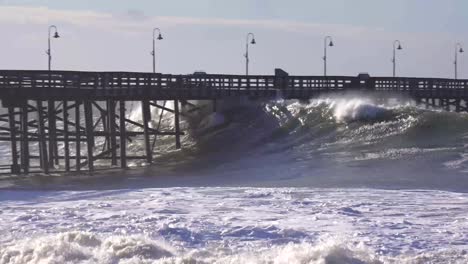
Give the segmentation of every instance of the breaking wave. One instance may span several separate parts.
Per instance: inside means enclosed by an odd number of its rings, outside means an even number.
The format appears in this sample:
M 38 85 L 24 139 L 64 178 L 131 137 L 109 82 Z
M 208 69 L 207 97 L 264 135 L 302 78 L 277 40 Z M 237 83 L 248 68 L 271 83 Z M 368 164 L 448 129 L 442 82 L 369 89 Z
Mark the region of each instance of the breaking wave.
M 189 133 L 182 138 L 185 152 L 174 154 L 174 139 L 170 136 L 160 136 L 154 152 L 164 161 L 176 158 L 181 162 L 192 154 L 195 159 L 203 159 L 204 155 L 223 152 L 226 157 L 233 153 L 242 152 L 245 158 L 253 151 L 281 152 L 286 148 L 306 159 L 317 158 L 310 154 L 327 155 L 345 161 L 360 161 L 372 159 L 395 159 L 431 153 L 440 153 L 448 159 L 443 160 L 439 164 L 455 164 L 458 168 L 467 169 L 463 161 L 465 145 L 468 145 L 468 115 L 464 113 L 457 113 L 425 108 L 405 98 L 379 98 L 367 94 L 351 95 L 330 96 L 311 100 L 307 102 L 287 101 L 256 101 L 240 100 L 245 102 L 236 107 L 230 102 L 219 101 L 217 113 L 212 113 L 212 105 L 206 105 L 195 111 L 189 107 L 183 109 L 182 128 Z M 168 112 L 159 120 L 159 112 L 154 109 L 151 127 L 156 128 L 160 126 L 170 131 L 174 126 L 172 115 Z M 136 120 L 142 119 L 139 105 L 132 105 L 129 119 Z M 144 152 L 142 139 L 131 142 L 129 146 L 131 151 Z M 133 126 L 133 130 L 142 129 Z
M 462 189 L 468 187 L 463 173 L 468 170 L 466 147 L 468 143 L 468 115 L 464 113 L 456 113 L 426 108 L 407 99 L 398 98 L 378 99 L 364 95 L 342 95 L 316 99 L 306 102 L 286 101 L 264 102 L 252 102 L 251 105 L 233 109 L 223 109 L 211 115 L 201 123 L 205 133 L 200 133 L 198 128 L 185 137 L 184 141 L 192 158 L 201 164 L 206 160 L 212 164 L 223 163 L 227 172 L 235 167 L 247 166 L 246 168 L 255 170 L 254 174 L 268 174 L 270 180 L 275 178 L 275 174 L 285 169 L 282 165 L 290 167 L 289 174 L 303 176 L 319 169 L 327 170 L 338 175 L 348 175 L 350 170 L 336 171 L 337 167 L 350 166 L 354 173 L 356 166 L 373 166 L 371 162 L 382 168 L 394 166 L 395 162 L 401 163 L 399 174 L 413 178 L 408 180 L 411 188 L 428 188 L 437 182 L 437 177 L 442 173 L 456 175 L 452 181 L 449 176 L 444 186 L 438 186 L 434 188 L 454 188 L 460 190 L 455 182 L 462 180 Z M 379 172 L 382 178 L 395 179 L 395 175 Z M 362 175 L 369 174 L 372 170 L 365 169 L 356 173 Z M 197 127 L 200 123 L 189 123 L 188 128 Z M 420 165 L 424 168 L 419 171 L 411 171 Z M 210 123 L 215 124 L 211 129 L 207 129 Z M 403 187 L 403 184 L 388 187 Z M 359 181 L 358 186 L 364 184 Z
M 146 263 L 176 264 L 183 263 L 201 263 L 205 264 L 214 263 L 286 264 L 381 264 L 388 263 L 411 264 L 436 263 L 467 263 L 468 255 L 465 251 L 449 251 L 432 254 L 421 254 L 417 256 L 404 256 L 386 257 L 373 252 L 362 243 L 356 244 L 341 242 L 337 239 L 330 239 L 321 241 L 316 244 L 306 243 L 292 243 L 264 248 L 234 251 L 226 245 L 218 245 L 202 249 L 191 250 L 177 249 L 160 240 L 154 240 L 144 236 L 104 236 L 86 232 L 70 232 L 18 241 L 13 245 L 7 245 L 0 249 L 0 264 L 57 263 L 70 263 L 83 264 L 98 263 L 102 264 L 123 263 L 135 264 Z

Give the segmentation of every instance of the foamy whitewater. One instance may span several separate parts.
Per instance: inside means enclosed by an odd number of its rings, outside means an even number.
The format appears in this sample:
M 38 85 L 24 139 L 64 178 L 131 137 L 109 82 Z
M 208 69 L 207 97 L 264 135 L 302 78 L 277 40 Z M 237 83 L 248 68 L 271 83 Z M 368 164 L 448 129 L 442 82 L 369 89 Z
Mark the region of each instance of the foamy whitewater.
M 404 99 L 377 100 L 361 95 L 322 98 L 305 103 L 280 101 L 264 103 L 259 101 L 237 109 L 221 108 L 218 113 L 186 118 L 183 125 L 190 131 L 183 139 L 183 151 L 174 150 L 173 138 L 161 138 L 156 150 L 155 165 L 141 168 L 137 163 L 132 170 L 97 174 L 8 177 L 0 181 L 0 263 L 203 263 L 292 264 L 437 263 L 468 263 L 468 129 L 468 115 L 424 108 Z M 129 148 L 139 151 L 142 143 L 137 140 Z M 162 124 L 169 128 L 173 125 L 169 117 L 162 120 Z M 133 119 L 141 118 L 133 112 Z M 6 158 L 9 154 L 0 148 Z M 151 126 L 157 127 L 158 119 Z

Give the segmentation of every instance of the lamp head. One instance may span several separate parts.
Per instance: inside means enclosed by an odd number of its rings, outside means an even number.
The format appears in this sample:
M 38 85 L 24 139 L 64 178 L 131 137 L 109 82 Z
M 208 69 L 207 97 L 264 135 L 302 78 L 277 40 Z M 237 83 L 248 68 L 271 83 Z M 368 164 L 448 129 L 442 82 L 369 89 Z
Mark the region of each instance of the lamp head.
M 464 52 L 464 50 L 461 46 L 459 52 L 462 53 Z
M 60 38 L 60 36 L 57 31 L 56 31 L 53 37 L 56 38 Z
M 399 44 L 397 49 L 400 50 L 402 50 L 403 49 L 401 45 L 402 44 Z
M 163 40 L 163 38 L 161 34 L 159 34 L 157 39 L 159 40 Z
M 329 45 L 330 47 L 334 47 L 334 45 L 333 41 L 330 41 Z
M 254 37 L 251 42 L 251 44 L 256 44 L 256 41 Z

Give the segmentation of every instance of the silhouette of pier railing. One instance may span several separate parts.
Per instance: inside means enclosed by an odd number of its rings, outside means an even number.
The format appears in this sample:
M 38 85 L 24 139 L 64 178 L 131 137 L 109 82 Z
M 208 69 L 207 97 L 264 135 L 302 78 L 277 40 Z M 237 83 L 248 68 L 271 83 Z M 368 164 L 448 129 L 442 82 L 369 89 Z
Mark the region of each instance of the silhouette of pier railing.
M 406 93 L 418 97 L 448 97 L 461 99 L 467 95 L 468 85 L 468 80 L 438 79 L 434 78 L 378 77 L 371 77 L 367 75 L 351 77 L 347 76 L 297 76 L 255 75 L 250 76 L 213 74 L 191 75 L 180 75 L 128 72 L 85 72 L 63 71 L 0 71 L 0 98 L 6 98 L 11 97 L 21 99 L 51 99 L 64 100 L 89 99 L 102 100 L 109 99 L 140 100 L 144 99 L 167 100 L 175 100 L 216 99 L 228 96 L 240 96 L 244 95 L 262 97 L 274 96 L 280 91 L 285 98 L 298 99 L 305 99 L 315 96 L 319 93 L 365 89 L 371 91 L 385 91 Z
M 47 173 L 51 170 L 60 171 L 79 171 L 85 167 L 90 171 L 94 170 L 96 161 L 101 166 L 108 161 L 107 166 L 119 166 L 125 168 L 129 159 L 140 159 L 152 164 L 157 137 L 174 135 L 177 149 L 181 147 L 180 137 L 182 133 L 179 126 L 179 105 L 191 107 L 191 111 L 198 111 L 198 107 L 188 101 L 193 100 L 205 100 L 214 101 L 225 98 L 234 97 L 262 98 L 266 99 L 275 98 L 306 100 L 327 93 L 344 93 L 354 91 L 375 92 L 409 96 L 417 102 L 430 106 L 440 106 L 448 110 L 461 111 L 468 111 L 468 80 L 440 79 L 436 78 L 372 77 L 366 74 L 355 76 L 291 76 L 278 68 L 273 75 L 249 75 L 200 74 L 177 75 L 154 73 L 124 72 L 35 71 L 0 70 L 0 98 L 3 108 L 0 109 L 0 141 L 8 141 L 11 146 L 11 158 L 8 166 L 14 174 L 28 173 L 34 170 Z M 140 113 L 143 120 L 132 120 L 126 117 L 127 112 L 126 105 L 130 101 L 139 101 L 141 106 Z M 135 140 L 142 140 L 144 144 L 144 154 L 127 154 L 127 143 Z M 174 125 L 169 132 L 160 127 L 163 112 L 172 114 L 174 118 Z M 159 116 L 152 116 L 151 108 L 159 108 Z M 96 142 L 99 137 L 104 144 L 98 148 Z M 163 101 L 173 101 L 172 107 L 168 107 Z M 137 128 L 130 132 L 128 127 Z

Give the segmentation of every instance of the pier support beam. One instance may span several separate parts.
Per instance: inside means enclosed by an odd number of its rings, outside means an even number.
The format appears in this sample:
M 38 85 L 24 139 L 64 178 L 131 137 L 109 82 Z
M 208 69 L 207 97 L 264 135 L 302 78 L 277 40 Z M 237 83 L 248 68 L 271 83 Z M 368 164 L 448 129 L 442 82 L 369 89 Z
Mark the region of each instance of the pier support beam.
M 75 145 L 75 161 L 76 171 L 79 172 L 81 168 L 81 127 L 80 122 L 81 124 L 80 109 L 81 102 L 76 100 L 75 104 L 75 135 L 76 133 L 75 140 L 76 138 Z
M 111 123 L 108 119 L 109 119 L 109 115 L 108 112 L 109 108 L 108 101 L 106 101 L 106 110 L 98 108 L 98 109 L 100 112 L 103 128 L 105 136 L 105 141 L 103 147 L 103 152 L 111 153 L 111 142 L 110 144 L 111 139 L 110 130 L 109 128 Z
M 70 172 L 70 158 L 69 139 L 69 134 L 68 117 L 69 119 L 68 110 L 68 103 L 67 101 L 63 101 L 63 128 L 64 146 L 64 150 L 65 168 L 66 172 Z
M 47 110 L 48 108 L 48 119 L 49 143 L 49 167 L 52 168 L 54 167 L 54 162 L 57 166 L 59 161 L 57 157 L 58 157 L 58 148 L 56 140 L 56 123 L 55 106 L 55 102 L 51 100 L 49 100 Z
M 442 108 L 443 107 L 445 102 L 444 103 L 444 99 L 439 98 L 438 101 L 439 107 Z
M 38 118 L 37 122 L 38 124 L 38 129 L 39 147 L 40 163 L 44 173 L 48 174 L 49 172 L 49 166 L 47 150 L 47 146 L 45 134 L 44 121 L 44 110 L 42 105 L 42 101 L 38 100 L 37 103 L 37 110 Z
M 21 172 L 20 167 L 18 161 L 18 152 L 17 148 L 16 131 L 16 120 L 13 106 L 8 108 L 9 116 L 9 121 L 11 140 L 11 150 L 12 158 L 11 173 L 14 174 L 18 174 Z
M 93 123 L 92 106 L 90 101 L 85 101 L 84 103 L 85 115 L 86 137 L 87 141 L 87 154 L 88 168 L 91 173 L 94 169 L 93 150 L 94 146 Z
M 425 98 L 426 99 L 421 99 L 421 102 L 425 103 L 424 104 L 425 109 L 428 109 L 429 107 L 429 99 Z
M 179 104 L 178 100 L 174 100 L 174 113 L 175 123 L 176 149 L 180 149 L 181 148 L 180 135 L 180 128 L 179 111 Z
M 145 143 L 146 159 L 148 164 L 152 164 L 152 150 L 149 133 L 149 122 L 151 119 L 151 117 L 150 104 L 148 100 L 145 100 L 141 102 L 142 108 L 143 124 L 144 128 L 144 139 Z
M 121 100 L 122 101 L 119 101 L 120 129 L 119 128 L 120 136 L 120 162 L 121 168 L 127 168 L 126 155 L 126 132 L 125 113 L 126 109 L 125 108 L 125 101 Z
M 28 134 L 29 130 L 28 121 L 28 114 L 29 108 L 28 110 L 27 102 L 26 105 L 22 107 L 21 112 L 21 132 L 22 130 L 21 139 L 21 163 L 24 174 L 28 174 L 30 165 L 29 164 L 30 159 L 29 154 L 29 139 Z
M 116 105 L 115 101 L 111 100 L 108 100 L 107 103 L 108 120 L 108 124 L 110 135 L 110 139 L 111 159 L 111 165 L 116 167 L 117 163 L 117 156 L 116 127 L 116 112 L 115 114 Z

